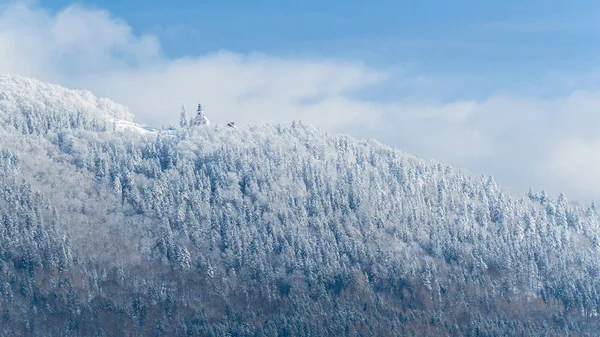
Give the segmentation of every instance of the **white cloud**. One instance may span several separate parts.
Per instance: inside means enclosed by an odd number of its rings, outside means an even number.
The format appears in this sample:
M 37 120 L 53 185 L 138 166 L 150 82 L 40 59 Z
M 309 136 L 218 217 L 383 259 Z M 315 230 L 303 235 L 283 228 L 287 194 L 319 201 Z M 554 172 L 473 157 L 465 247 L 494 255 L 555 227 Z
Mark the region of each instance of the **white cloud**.
M 576 195 L 594 196 L 598 196 L 600 184 L 600 144 L 600 140 L 591 141 L 587 141 L 580 139 L 571 139 L 563 142 L 553 150 L 549 158 L 539 169 L 544 173 L 544 178 L 548 181 L 553 181 L 561 190 L 569 190 Z
M 0 15 L 0 39 L 2 46 L 0 53 L 0 70 L 4 72 L 15 72 L 23 75 L 40 77 L 49 80 L 63 80 L 67 77 L 75 77 L 82 73 L 89 72 L 100 73 L 118 68 L 127 69 L 133 64 L 137 65 L 153 61 L 160 57 L 160 48 L 156 39 L 150 36 L 135 37 L 126 23 L 112 17 L 108 12 L 100 10 L 91 10 L 78 6 L 71 6 L 58 13 L 54 14 L 42 9 L 21 3 L 16 3 L 7 7 Z
M 231 120 L 243 123 L 262 121 L 278 121 L 287 122 L 297 118 L 326 127 L 334 127 L 362 117 L 369 113 L 364 105 L 349 98 L 345 93 L 368 83 L 374 83 L 382 79 L 383 75 L 364 66 L 352 64 L 334 64 L 326 61 L 296 60 L 286 60 L 260 55 L 236 55 L 225 51 L 201 57 L 160 63 L 153 67 L 126 71 L 107 72 L 100 80 L 94 75 L 83 79 L 88 87 L 100 92 L 111 87 L 111 97 L 131 106 L 140 117 L 151 122 L 176 121 L 180 102 L 192 103 L 201 101 L 211 118 L 222 123 Z M 165 114 L 173 115 L 165 118 Z
M 359 137 L 373 137 L 403 150 L 466 168 L 476 173 L 494 174 L 502 183 L 525 190 L 530 186 L 556 194 L 561 190 L 571 195 L 571 199 L 598 197 L 600 182 L 593 174 L 600 164 L 594 159 L 600 148 L 598 135 L 600 94 L 594 91 L 575 91 L 558 98 L 546 99 L 505 94 L 481 100 L 460 100 L 439 102 L 433 91 L 451 91 L 454 84 L 445 77 L 403 75 L 391 69 L 377 69 L 364 64 L 327 59 L 285 58 L 260 54 L 241 55 L 225 51 L 171 60 L 163 54 L 157 36 L 135 34 L 129 25 L 106 11 L 74 5 L 58 12 L 52 12 L 34 5 L 18 3 L 0 9 L 0 73 L 11 73 L 34 77 L 76 88 L 87 89 L 129 106 L 139 122 L 154 124 L 178 123 L 179 104 L 185 103 L 190 111 L 200 101 L 213 122 L 224 123 L 233 120 L 240 124 L 262 121 L 283 123 L 299 120 L 337 131 L 348 131 Z M 374 91 L 388 83 L 397 90 L 411 92 L 411 98 L 400 92 L 396 101 L 365 100 L 354 94 L 365 90 Z

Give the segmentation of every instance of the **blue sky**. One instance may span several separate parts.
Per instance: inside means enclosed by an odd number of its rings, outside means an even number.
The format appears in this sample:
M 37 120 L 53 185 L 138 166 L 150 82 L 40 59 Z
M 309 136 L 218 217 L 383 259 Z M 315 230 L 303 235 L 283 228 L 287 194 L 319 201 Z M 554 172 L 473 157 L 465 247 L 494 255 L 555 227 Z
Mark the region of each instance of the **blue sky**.
M 175 5 L 167 1 L 124 1 L 82 2 L 106 10 L 127 21 L 137 33 L 152 33 L 160 37 L 164 52 L 170 57 L 194 55 L 222 49 L 243 53 L 260 52 L 285 56 L 324 56 L 358 60 L 377 65 L 410 67 L 413 71 L 439 73 L 464 76 L 468 74 L 496 81 L 495 85 L 510 90 L 512 86 L 543 81 L 550 72 L 580 72 L 595 67 L 599 54 L 599 48 L 595 42 L 600 36 L 600 3 L 593 1 L 557 1 L 553 0 L 517 1 L 441 1 L 437 0 L 391 1 L 177 1 Z M 69 5 L 69 1 L 44 1 L 43 5 L 57 10 Z
M 600 197 L 600 113 L 600 4 L 595 1 L 468 1 L 464 0 L 446 1 L 176 1 L 93 1 L 0 1 L 0 73 L 14 73 L 93 92 L 129 106 L 138 122 L 155 125 L 177 123 L 181 102 L 191 108 L 200 101 L 214 123 L 234 121 L 241 126 L 255 122 L 287 123 L 297 119 L 336 132 L 344 132 L 360 138 L 374 138 L 401 150 L 469 170 L 476 174 L 493 174 L 502 185 L 522 191 L 546 189 L 552 196 L 562 192 L 584 201 Z

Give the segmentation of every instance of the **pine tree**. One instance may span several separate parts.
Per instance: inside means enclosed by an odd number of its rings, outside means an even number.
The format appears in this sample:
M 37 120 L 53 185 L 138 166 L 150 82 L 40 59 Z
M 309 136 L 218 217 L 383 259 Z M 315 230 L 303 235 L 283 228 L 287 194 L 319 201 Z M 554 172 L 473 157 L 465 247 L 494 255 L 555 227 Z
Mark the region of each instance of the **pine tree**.
M 180 117 L 180 126 L 181 128 L 185 128 L 188 127 L 188 119 L 184 104 L 182 107 Z

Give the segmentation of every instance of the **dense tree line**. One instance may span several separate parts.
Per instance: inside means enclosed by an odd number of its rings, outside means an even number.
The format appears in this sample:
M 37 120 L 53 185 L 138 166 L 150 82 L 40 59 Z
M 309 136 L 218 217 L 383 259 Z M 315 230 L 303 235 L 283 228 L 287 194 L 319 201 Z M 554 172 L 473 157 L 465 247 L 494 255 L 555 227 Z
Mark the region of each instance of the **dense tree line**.
M 532 336 L 596 335 L 600 308 L 600 257 L 597 206 L 572 203 L 563 195 L 553 198 L 543 192 L 520 195 L 505 191 L 490 177 L 478 177 L 438 163 L 424 161 L 373 141 L 359 141 L 343 135 L 334 135 L 296 122 L 289 125 L 258 125 L 235 129 L 218 126 L 144 135 L 115 130 L 110 114 L 87 113 L 86 104 L 33 105 L 28 97 L 37 84 L 28 83 L 10 97 L 0 98 L 0 263 L 0 335 L 153 335 L 246 336 L 401 335 Z M 96 100 L 90 99 L 90 106 L 99 106 Z

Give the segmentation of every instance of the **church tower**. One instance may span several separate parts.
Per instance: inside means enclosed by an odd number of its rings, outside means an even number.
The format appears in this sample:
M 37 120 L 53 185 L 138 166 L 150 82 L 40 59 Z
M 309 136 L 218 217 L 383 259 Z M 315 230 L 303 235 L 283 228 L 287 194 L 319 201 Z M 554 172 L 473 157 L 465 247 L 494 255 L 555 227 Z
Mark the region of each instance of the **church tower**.
M 197 115 L 191 120 L 190 125 L 191 126 L 206 126 L 210 125 L 210 121 L 206 117 L 202 108 L 201 104 L 198 104 Z

